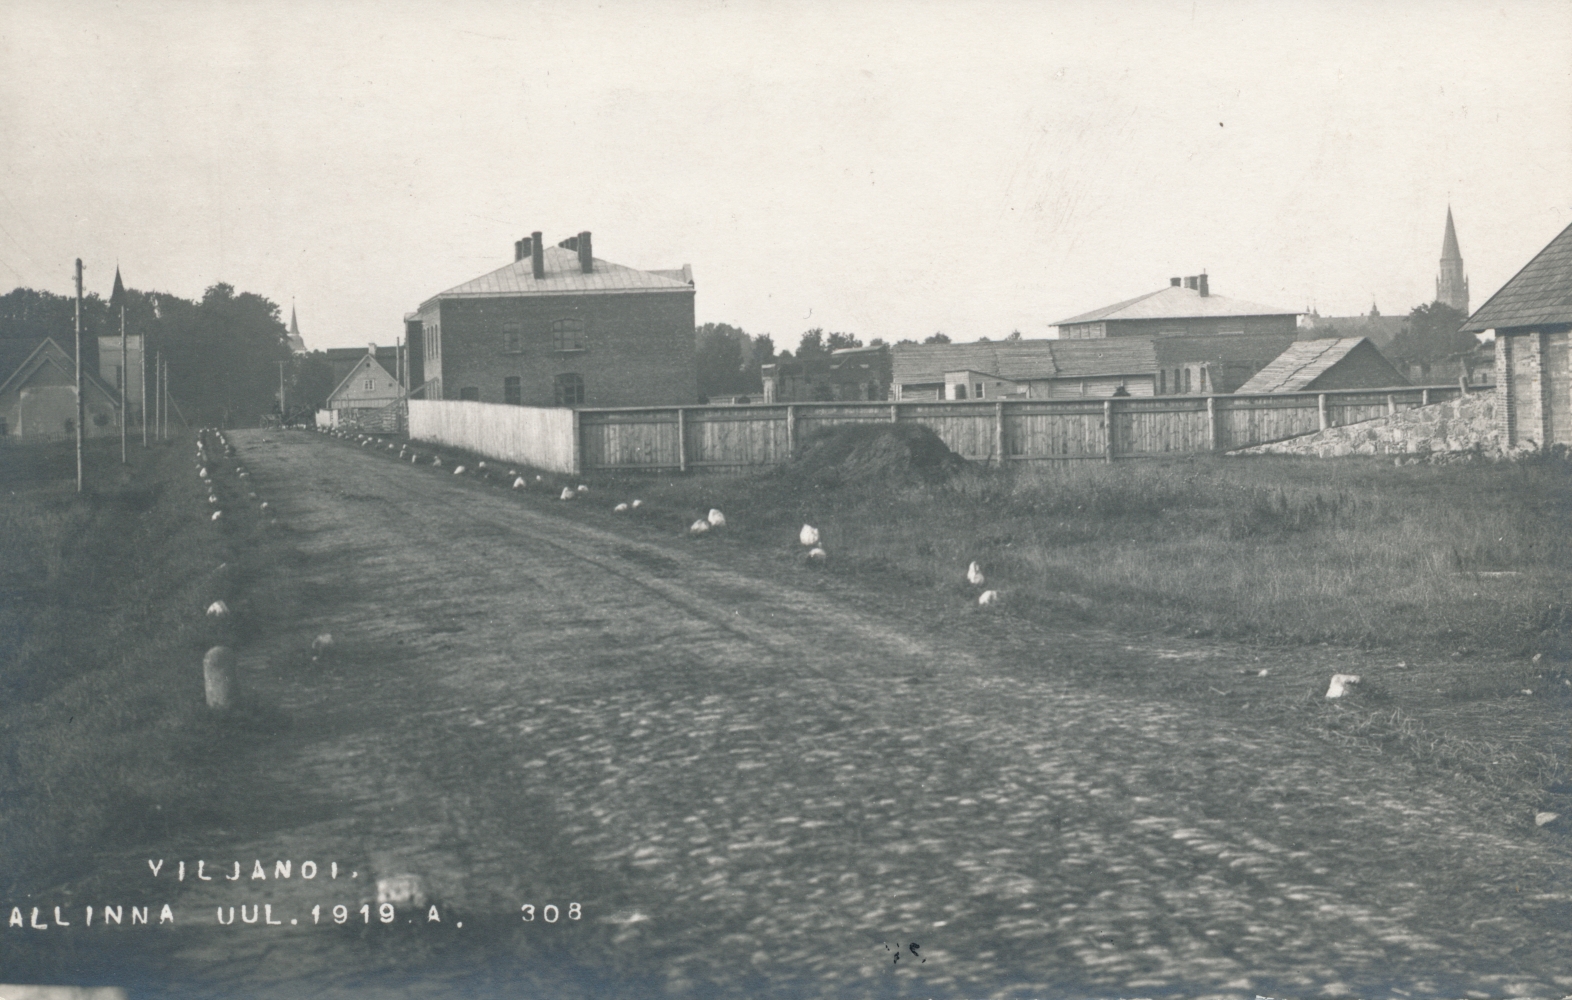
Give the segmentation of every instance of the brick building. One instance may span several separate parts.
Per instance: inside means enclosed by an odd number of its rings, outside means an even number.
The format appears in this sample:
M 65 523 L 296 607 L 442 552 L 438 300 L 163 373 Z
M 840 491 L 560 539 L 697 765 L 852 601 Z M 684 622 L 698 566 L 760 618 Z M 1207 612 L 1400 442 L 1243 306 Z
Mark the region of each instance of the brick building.
M 405 325 L 412 352 L 417 351 L 426 389 L 415 396 L 535 406 L 635 406 L 696 403 L 698 398 L 694 340 L 694 287 L 691 269 L 643 271 L 593 258 L 588 231 L 554 246 L 545 246 L 538 232 L 515 244 L 515 262 L 427 299 Z
M 1572 296 L 1572 226 L 1568 226 L 1464 323 L 1461 331 L 1471 333 L 1495 332 L 1495 411 L 1503 444 L 1510 448 L 1530 445 L 1572 444 Z
M 1212 294 L 1207 274 L 1184 278 L 1172 277 L 1169 286 L 1154 292 L 1062 320 L 1056 324 L 1059 338 L 1069 340 L 1143 336 L 1165 337 L 1174 336 L 1268 334 L 1292 340 L 1295 336 L 1298 314 L 1293 311 Z

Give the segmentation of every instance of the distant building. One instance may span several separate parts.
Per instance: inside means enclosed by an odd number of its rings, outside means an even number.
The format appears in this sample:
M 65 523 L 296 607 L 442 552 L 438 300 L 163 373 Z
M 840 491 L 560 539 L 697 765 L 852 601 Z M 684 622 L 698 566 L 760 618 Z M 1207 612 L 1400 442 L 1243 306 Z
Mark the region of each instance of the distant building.
M 1314 310 L 1301 315 L 1299 319 L 1297 340 L 1325 339 L 1344 337 L 1366 337 L 1379 348 L 1385 349 L 1401 334 L 1409 329 L 1410 322 L 1408 316 L 1388 316 L 1381 314 L 1376 304 L 1372 303 L 1371 311 L 1365 315 L 1347 316 L 1322 316 Z
M 1542 447 L 1553 444 L 1572 445 L 1572 226 L 1568 226 L 1531 260 L 1462 325 L 1463 333 L 1495 332 L 1495 412 L 1504 443 L 1510 448 L 1532 443 Z
M 893 349 L 894 400 L 1051 399 L 1155 394 L 1158 363 L 1151 338 L 1130 338 L 1089 343 L 1054 340 L 1027 340 L 938 345 L 898 344 Z
M 307 349 L 299 330 L 295 309 L 292 304 L 290 323 L 286 337 L 286 341 L 292 353 L 305 353 Z
M 118 335 L 98 337 L 99 378 L 118 393 L 126 394 L 130 420 L 134 426 L 139 422 L 142 404 L 143 360 L 143 343 L 141 334 L 127 334 L 126 339 L 126 358 L 122 361 L 121 340 Z
M 698 398 L 694 335 L 694 285 L 691 269 L 643 271 L 593 258 L 588 231 L 548 248 L 538 232 L 516 243 L 514 263 L 433 296 L 417 309 L 425 397 L 540 406 L 636 406 L 695 403 Z
M 1240 387 L 1237 393 L 1276 393 L 1385 388 L 1410 385 L 1409 381 L 1364 336 L 1295 343 Z
M 331 348 L 322 352 L 331 373 L 332 382 L 335 387 L 339 386 L 351 372 L 361 365 L 368 352 L 368 347 L 354 348 Z M 395 380 L 402 381 L 402 357 L 399 347 L 369 345 L 369 349 L 379 366 L 394 376 Z
M 336 426 L 353 426 L 361 429 L 389 433 L 397 432 L 403 428 L 405 390 L 396 374 L 383 364 L 377 346 L 372 344 L 326 398 L 326 409 L 336 411 Z
M 1114 338 L 1132 336 L 1168 337 L 1173 336 L 1268 334 L 1292 339 L 1295 335 L 1297 312 L 1212 294 L 1207 274 L 1184 278 L 1174 277 L 1167 288 L 1059 321 L 1057 325 L 1059 338 L 1069 340 Z
M 0 340 L 0 441 L 43 441 L 68 438 L 75 435 L 77 414 L 75 358 L 49 336 L 39 341 Z M 82 374 L 85 437 L 119 435 L 119 402 L 115 391 L 86 369 Z
M 867 347 L 845 348 L 807 359 L 772 363 L 761 366 L 764 403 L 777 403 L 824 401 L 881 401 L 889 398 L 891 383 L 891 349 L 884 345 Z
M 1451 209 L 1448 205 L 1439 270 L 1436 282 L 1436 301 L 1446 304 L 1466 316 L 1469 311 L 1469 285 L 1457 239 Z

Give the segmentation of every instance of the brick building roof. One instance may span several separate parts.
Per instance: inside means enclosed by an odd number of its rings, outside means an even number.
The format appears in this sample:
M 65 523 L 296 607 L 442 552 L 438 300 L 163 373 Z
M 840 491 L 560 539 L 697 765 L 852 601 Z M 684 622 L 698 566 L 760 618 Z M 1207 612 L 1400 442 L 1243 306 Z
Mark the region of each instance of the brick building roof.
M 1154 292 L 1058 321 L 1059 326 L 1104 321 L 1299 315 L 1294 311 L 1213 294 L 1203 296 L 1197 289 L 1171 285 Z
M 643 271 L 595 258 L 591 273 L 583 273 L 577 251 L 549 245 L 543 249 L 544 278 L 534 278 L 532 260 L 528 255 L 503 267 L 437 294 L 422 304 L 422 308 L 439 299 L 462 298 L 532 296 L 597 293 L 657 292 L 693 292 L 691 269 L 685 267 L 680 271 Z M 686 274 L 688 280 L 672 276 Z
M 1546 246 L 1467 320 L 1462 327 L 1462 332 L 1477 333 L 1492 329 L 1500 330 L 1535 326 L 1572 324 L 1572 225 L 1569 225 Z

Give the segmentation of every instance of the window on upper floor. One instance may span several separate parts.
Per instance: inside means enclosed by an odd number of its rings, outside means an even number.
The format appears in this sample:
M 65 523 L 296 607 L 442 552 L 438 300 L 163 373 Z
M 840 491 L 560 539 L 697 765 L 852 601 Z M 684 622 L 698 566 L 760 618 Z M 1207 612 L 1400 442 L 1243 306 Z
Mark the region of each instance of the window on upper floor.
M 364 381 L 364 389 L 370 391 L 375 389 L 375 381 L 373 378 L 369 378 Z
M 576 406 L 583 405 L 585 397 L 585 389 L 582 377 L 575 373 L 566 373 L 557 375 L 554 381 L 555 401 L 557 406 Z
M 520 324 L 511 323 L 503 325 L 503 351 L 507 353 L 519 353 L 523 351 L 523 332 Z
M 582 320 L 575 318 L 558 319 L 552 323 L 553 347 L 554 351 L 581 351 L 585 349 L 583 340 L 584 324 Z

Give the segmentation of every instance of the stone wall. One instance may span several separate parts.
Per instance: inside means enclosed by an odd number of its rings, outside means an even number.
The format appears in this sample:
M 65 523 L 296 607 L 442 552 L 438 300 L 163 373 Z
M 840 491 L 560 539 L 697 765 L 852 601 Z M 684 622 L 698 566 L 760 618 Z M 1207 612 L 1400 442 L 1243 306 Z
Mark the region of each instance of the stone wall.
M 1229 455 L 1251 455 L 1266 454 L 1335 457 L 1350 455 L 1396 455 L 1427 456 L 1466 452 L 1499 453 L 1502 449 L 1494 392 L 1481 392 L 1426 406 L 1409 409 L 1390 416 L 1334 428 L 1278 442 L 1232 451 Z

